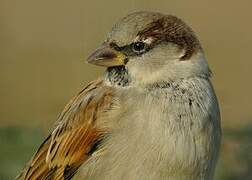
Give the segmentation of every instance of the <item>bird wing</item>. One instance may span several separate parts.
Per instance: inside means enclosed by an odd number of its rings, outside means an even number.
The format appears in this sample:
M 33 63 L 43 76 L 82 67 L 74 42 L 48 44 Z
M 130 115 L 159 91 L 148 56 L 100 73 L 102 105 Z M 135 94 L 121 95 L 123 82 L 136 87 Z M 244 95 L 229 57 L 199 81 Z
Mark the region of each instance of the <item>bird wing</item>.
M 113 92 L 110 87 L 104 86 L 102 78 L 97 80 L 89 84 L 75 97 L 68 103 L 60 115 L 56 126 L 52 132 L 41 145 L 27 166 L 17 178 L 18 179 L 32 180 L 35 179 L 52 179 L 56 180 L 61 179 L 71 179 L 74 175 L 79 167 L 91 156 L 93 152 L 97 150 L 97 147 L 106 134 L 107 133 L 103 129 L 99 127 L 99 121 L 103 115 L 107 111 L 111 108 L 112 102 Z

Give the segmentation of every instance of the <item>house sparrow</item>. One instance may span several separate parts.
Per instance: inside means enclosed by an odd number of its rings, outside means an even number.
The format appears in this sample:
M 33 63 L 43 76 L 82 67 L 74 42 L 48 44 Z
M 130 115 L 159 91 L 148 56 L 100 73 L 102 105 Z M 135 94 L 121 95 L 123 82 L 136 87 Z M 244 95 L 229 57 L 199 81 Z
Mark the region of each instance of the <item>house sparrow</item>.
M 181 20 L 174 16 L 151 12 L 136 12 L 125 17 L 115 24 L 104 43 L 88 57 L 87 62 L 96 65 L 108 67 L 104 76 L 90 83 L 71 100 L 60 115 L 54 129 L 42 144 L 31 160 L 18 178 L 23 179 L 56 179 L 111 180 L 209 180 L 213 179 L 217 159 L 220 146 L 221 136 L 220 116 L 218 104 L 210 79 L 211 74 L 199 41 L 191 29 Z

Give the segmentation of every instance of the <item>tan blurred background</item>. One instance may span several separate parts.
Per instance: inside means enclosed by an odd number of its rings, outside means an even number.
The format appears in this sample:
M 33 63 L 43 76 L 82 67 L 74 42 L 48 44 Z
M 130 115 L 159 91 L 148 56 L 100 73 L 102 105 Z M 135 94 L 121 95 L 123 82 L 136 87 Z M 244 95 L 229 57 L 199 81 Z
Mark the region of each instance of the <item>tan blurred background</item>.
M 191 1 L 159 0 L 134 0 L 122 1 L 114 0 L 100 1 L 96 0 L 88 1 L 83 0 L 71 1 L 67 0 L 55 1 L 45 0 L 41 1 L 35 0 L 0 0 L 0 117 L 0 179 L 11 179 L 28 159 L 46 134 L 60 112 L 71 96 L 75 95 L 87 82 L 102 74 L 105 69 L 89 65 L 84 62 L 87 55 L 101 43 L 115 21 L 129 13 L 141 10 L 149 10 L 162 12 L 168 14 L 173 14 L 185 20 L 197 33 L 205 49 L 207 59 L 214 74 L 213 81 L 218 98 L 220 103 L 224 133 L 224 137 L 221 158 L 219 162 L 216 179 L 228 179 L 232 180 L 241 179 L 252 179 L 252 138 L 252 60 L 251 56 L 252 50 L 252 14 L 251 10 L 252 2 L 248 0 L 233 1 L 227 0 L 218 1 L 214 0 L 210 1 L 198 0 Z

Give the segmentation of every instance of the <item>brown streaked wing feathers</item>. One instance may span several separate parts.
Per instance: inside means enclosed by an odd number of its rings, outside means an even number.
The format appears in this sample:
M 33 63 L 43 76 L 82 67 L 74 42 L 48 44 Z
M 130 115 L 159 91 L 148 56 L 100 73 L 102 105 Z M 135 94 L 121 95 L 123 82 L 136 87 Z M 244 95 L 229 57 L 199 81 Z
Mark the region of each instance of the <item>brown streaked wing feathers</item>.
M 101 142 L 100 140 L 106 132 L 102 131 L 96 121 L 105 111 L 111 109 L 112 91 L 109 87 L 103 86 L 103 80 L 99 79 L 89 84 L 75 97 L 68 103 L 61 114 L 54 130 L 41 145 L 27 166 L 17 178 L 18 179 L 32 180 L 35 179 L 52 179 L 56 180 L 61 179 L 70 179 L 76 172 L 79 166 L 87 160 L 91 154 L 90 152 L 97 148 L 97 142 Z

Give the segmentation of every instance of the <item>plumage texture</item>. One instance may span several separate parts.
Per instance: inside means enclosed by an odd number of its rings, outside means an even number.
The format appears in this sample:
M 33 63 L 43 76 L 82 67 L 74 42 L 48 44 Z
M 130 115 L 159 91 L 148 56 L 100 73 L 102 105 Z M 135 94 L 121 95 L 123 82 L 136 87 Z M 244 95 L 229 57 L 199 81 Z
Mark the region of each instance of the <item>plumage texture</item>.
M 210 80 L 211 74 L 201 46 L 193 31 L 181 20 L 173 16 L 150 12 L 136 12 L 125 17 L 115 24 L 101 48 L 91 55 L 90 62 L 109 66 L 104 76 L 88 85 L 74 98 L 70 102 L 61 113 L 54 129 L 38 150 L 19 177 L 21 179 L 69 179 L 102 180 L 212 180 L 219 152 L 221 137 L 220 114 L 217 100 Z M 133 49 L 136 42 L 141 42 L 140 49 Z M 115 61 L 122 57 L 126 58 L 116 62 Z M 118 66 L 118 62 L 123 63 Z
M 90 152 L 95 144 L 106 135 L 106 130 L 99 125 L 99 118 L 105 114 L 112 106 L 111 97 L 112 99 L 112 90 L 108 87 L 104 87 L 102 80 L 98 79 L 97 81 L 92 82 L 88 85 L 75 97 L 70 101 L 61 114 L 54 130 L 42 144 L 26 168 L 22 173 L 19 178 L 24 179 L 63 179 L 61 178 L 70 179 L 75 173 L 79 166 L 91 156 Z
M 97 179 L 111 180 L 122 179 L 145 180 L 152 179 L 165 180 L 163 179 L 186 180 L 207 180 L 212 179 L 219 148 L 220 140 L 220 134 L 219 113 L 215 95 L 212 91 L 212 86 L 208 79 L 196 77 L 185 80 L 181 80 L 167 84 L 160 85 L 160 87 L 155 86 L 151 86 L 145 89 L 133 87 L 116 91 L 120 103 L 113 111 L 113 117 L 110 117 L 109 121 L 113 122 L 113 130 L 110 137 L 104 145 L 106 151 L 104 155 L 98 158 L 94 157 L 88 162 L 81 167 L 78 177 L 88 180 Z

